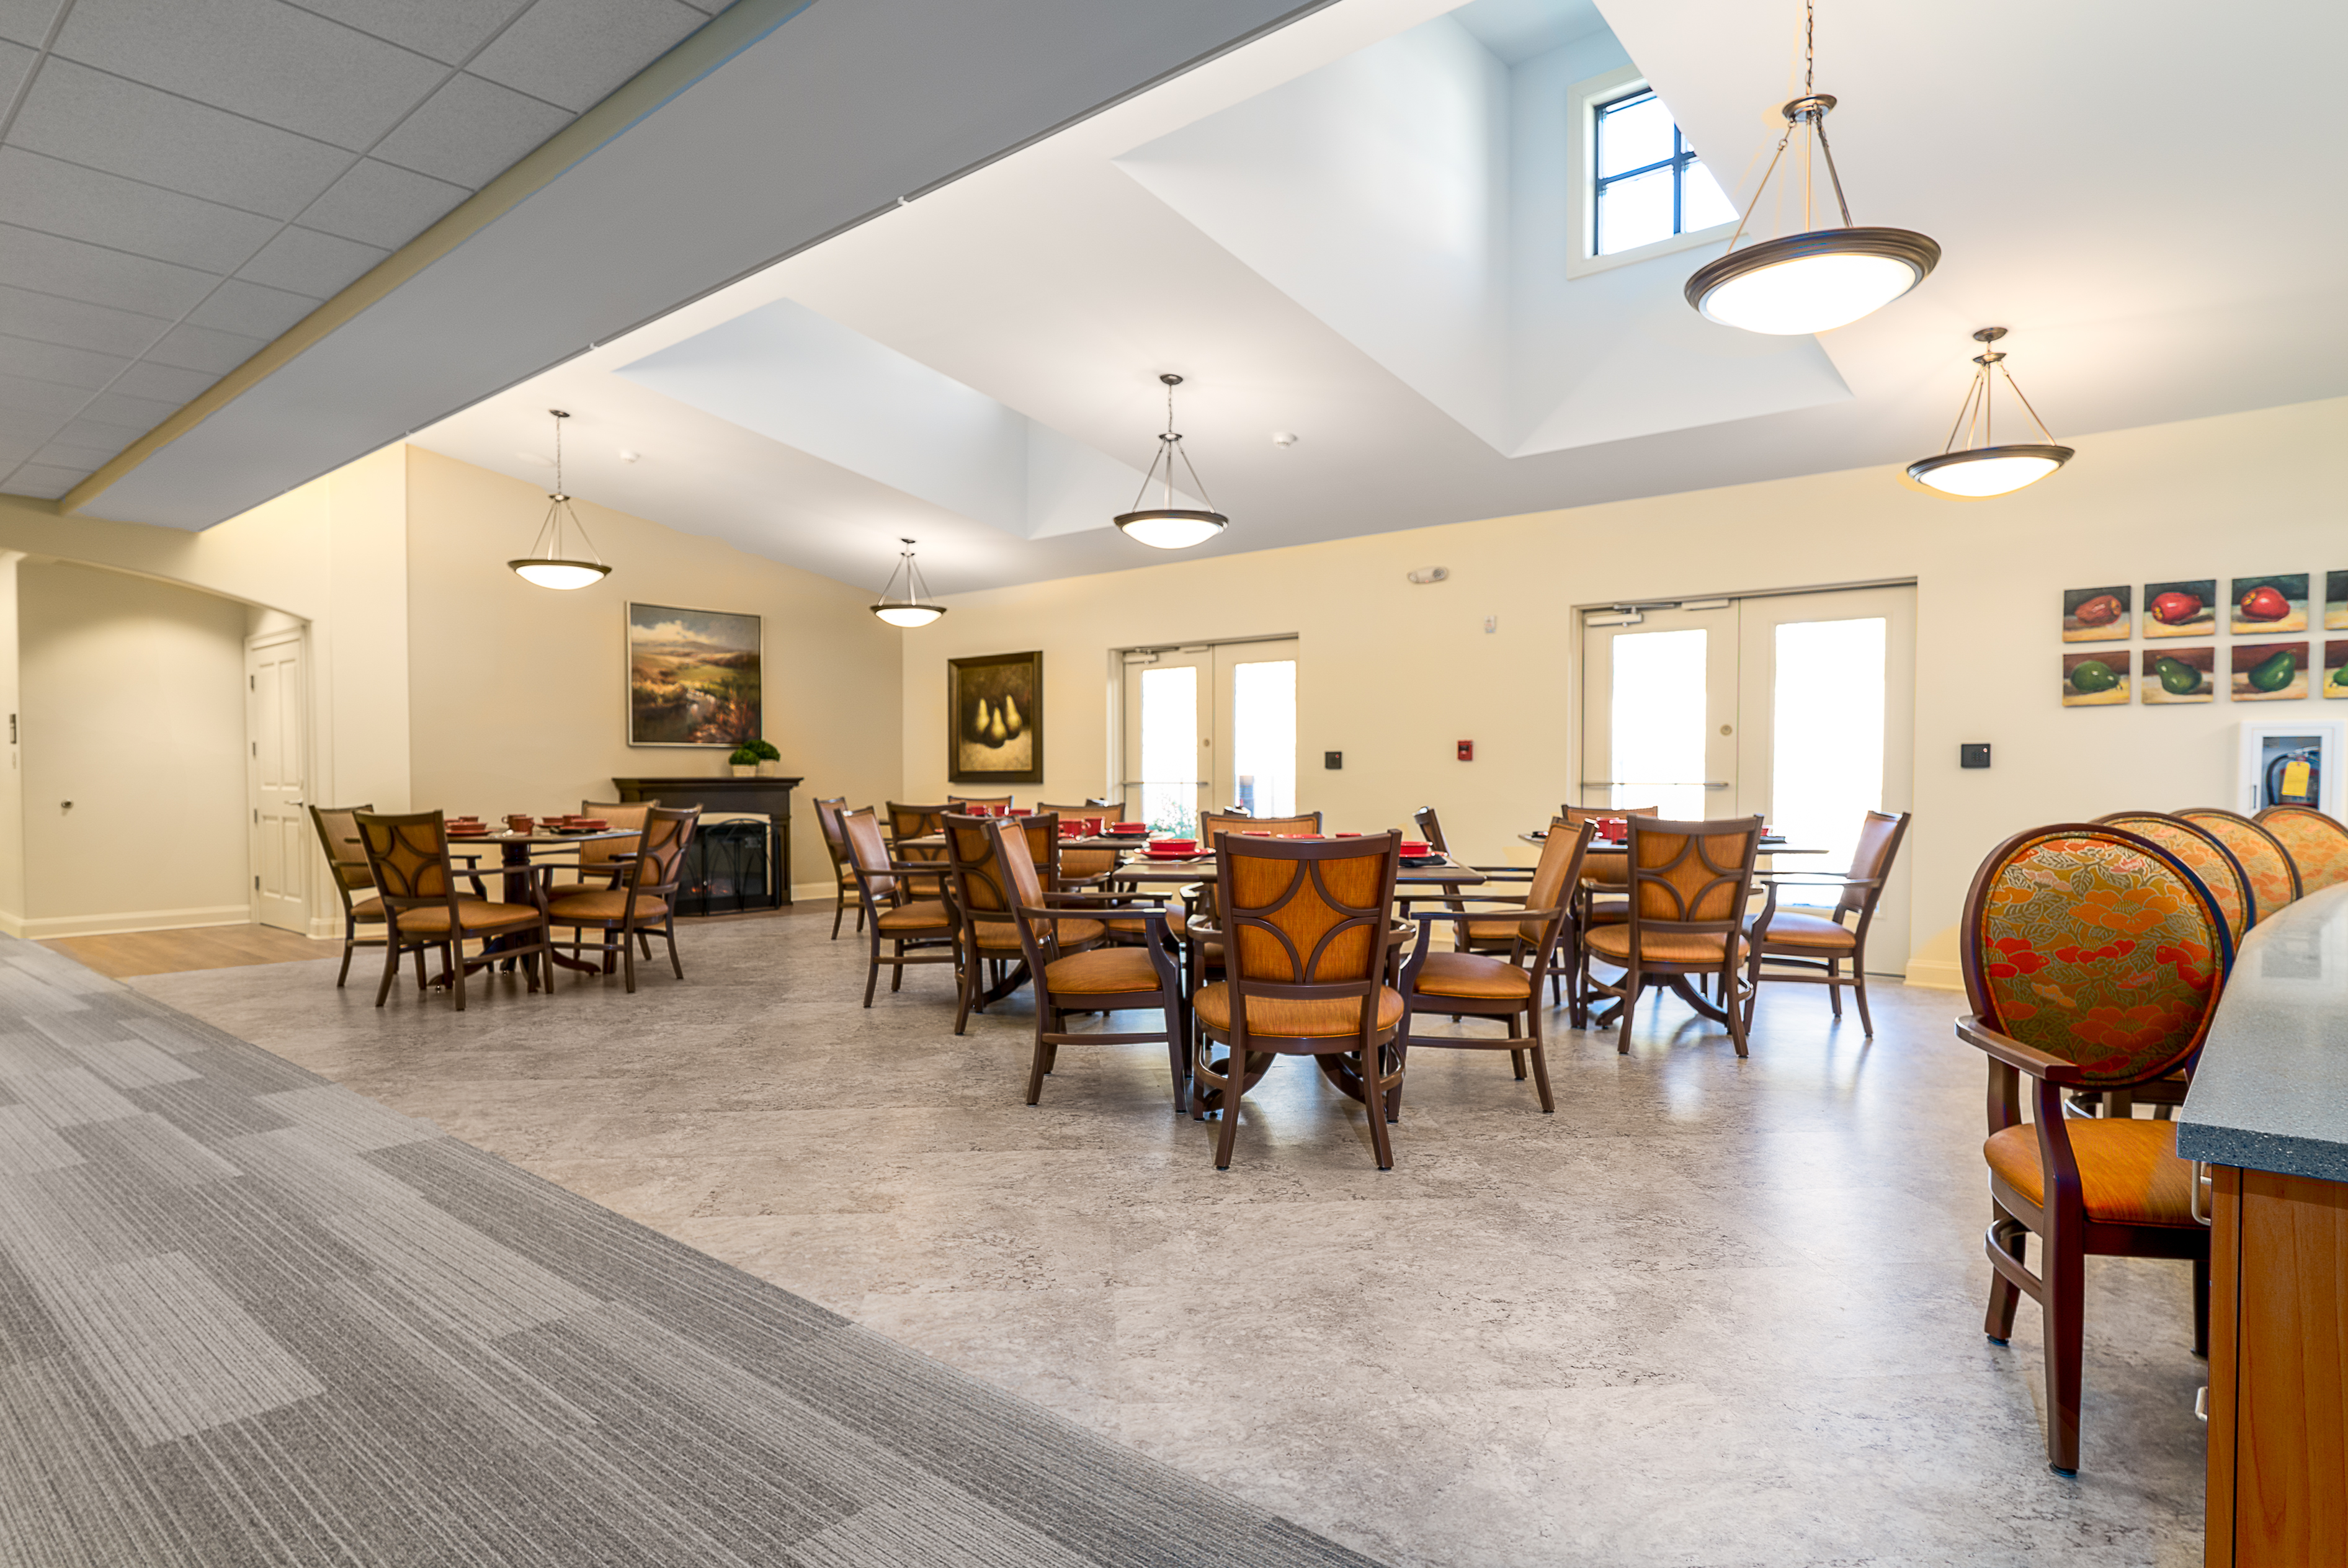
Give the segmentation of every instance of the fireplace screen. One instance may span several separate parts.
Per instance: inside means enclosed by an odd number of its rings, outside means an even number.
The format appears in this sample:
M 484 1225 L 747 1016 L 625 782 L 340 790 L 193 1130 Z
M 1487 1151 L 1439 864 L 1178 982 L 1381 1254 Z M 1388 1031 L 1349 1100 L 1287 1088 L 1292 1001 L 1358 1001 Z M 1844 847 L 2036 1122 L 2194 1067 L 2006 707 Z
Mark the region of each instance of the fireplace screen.
M 775 825 L 770 817 L 741 816 L 703 821 L 687 848 L 675 913 L 685 916 L 723 914 L 779 907 Z

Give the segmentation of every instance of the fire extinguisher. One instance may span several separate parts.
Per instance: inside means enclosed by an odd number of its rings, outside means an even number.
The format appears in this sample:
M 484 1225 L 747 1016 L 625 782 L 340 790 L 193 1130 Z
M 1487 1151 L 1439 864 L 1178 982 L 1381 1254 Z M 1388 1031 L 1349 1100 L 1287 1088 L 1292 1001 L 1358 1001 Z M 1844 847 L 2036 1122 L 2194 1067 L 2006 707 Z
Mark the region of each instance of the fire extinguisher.
M 2312 747 L 2292 750 L 2276 754 L 2269 761 L 2265 774 L 2265 804 L 2316 806 L 2321 794 L 2320 749 Z

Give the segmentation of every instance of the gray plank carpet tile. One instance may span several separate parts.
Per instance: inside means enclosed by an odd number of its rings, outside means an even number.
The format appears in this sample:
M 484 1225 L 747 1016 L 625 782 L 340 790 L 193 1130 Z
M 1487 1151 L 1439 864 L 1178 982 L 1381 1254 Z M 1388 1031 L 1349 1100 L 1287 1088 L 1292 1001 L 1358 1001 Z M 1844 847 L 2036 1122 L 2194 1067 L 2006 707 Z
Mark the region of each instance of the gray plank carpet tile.
M 35 1568 L 334 1563 L 469 1568 L 1375 1568 L 1369 1560 L 925 1358 L 28 943 L 0 937 L 0 1563 Z

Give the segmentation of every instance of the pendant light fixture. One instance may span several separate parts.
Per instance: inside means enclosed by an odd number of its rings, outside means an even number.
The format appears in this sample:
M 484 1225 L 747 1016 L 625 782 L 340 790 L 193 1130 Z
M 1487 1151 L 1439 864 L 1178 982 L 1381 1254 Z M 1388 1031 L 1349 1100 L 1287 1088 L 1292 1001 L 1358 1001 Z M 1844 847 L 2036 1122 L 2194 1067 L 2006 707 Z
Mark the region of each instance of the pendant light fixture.
M 1908 292 L 1931 272 L 1941 255 L 1938 243 L 1921 233 L 1901 229 L 1854 226 L 1823 125 L 1837 98 L 1814 91 L 1814 0 L 1805 0 L 1804 94 L 1780 108 L 1787 128 L 1725 253 L 1689 276 L 1684 297 L 1707 319 L 1761 333 L 1793 335 L 1823 332 L 1856 321 Z M 1799 159 L 1803 231 L 1758 242 L 1739 251 L 1737 247 L 1797 128 L 1805 135 Z M 1811 230 L 1815 154 L 1822 153 L 1842 227 Z
M 2056 444 L 2005 365 L 2005 354 L 1991 346 L 2008 333 L 2006 328 L 1993 325 L 1971 334 L 1984 349 L 1972 362 L 1978 366 L 1942 453 L 1910 463 L 1905 471 L 1911 480 L 1941 494 L 1959 498 L 1983 498 L 2014 492 L 2054 472 L 2074 456 L 2073 448 Z M 1995 382 L 2001 376 L 2040 435 L 2042 442 L 2000 445 L 1995 442 L 1992 402 Z M 1961 431 L 1968 446 L 1956 447 Z
M 511 570 L 535 586 L 561 590 L 576 589 L 598 582 L 613 569 L 601 559 L 572 506 L 572 497 L 563 491 L 561 446 L 562 422 L 571 416 L 565 410 L 549 410 L 555 422 L 555 487 L 549 494 L 550 508 L 528 556 L 507 562 Z M 565 518 L 570 530 L 576 533 L 581 552 L 565 553 Z
M 1114 523 L 1130 538 L 1153 548 L 1171 550 L 1194 547 L 1216 536 L 1228 527 L 1229 518 L 1216 511 L 1181 508 L 1175 506 L 1175 467 L 1178 457 L 1189 477 L 1189 487 L 1204 501 L 1208 497 L 1173 425 L 1173 389 L 1184 380 L 1179 374 L 1163 374 L 1159 378 L 1167 388 L 1168 425 L 1136 500 L 1136 509 L 1114 517 Z M 1140 506 L 1163 466 L 1163 506 L 1148 508 Z
M 891 626 L 910 629 L 929 625 L 942 617 L 947 608 L 930 600 L 922 599 L 926 586 L 919 574 L 913 553 L 914 538 L 902 538 L 900 561 L 883 589 L 879 601 L 870 606 L 872 614 Z M 905 579 L 905 598 L 893 600 L 891 596 L 901 572 Z

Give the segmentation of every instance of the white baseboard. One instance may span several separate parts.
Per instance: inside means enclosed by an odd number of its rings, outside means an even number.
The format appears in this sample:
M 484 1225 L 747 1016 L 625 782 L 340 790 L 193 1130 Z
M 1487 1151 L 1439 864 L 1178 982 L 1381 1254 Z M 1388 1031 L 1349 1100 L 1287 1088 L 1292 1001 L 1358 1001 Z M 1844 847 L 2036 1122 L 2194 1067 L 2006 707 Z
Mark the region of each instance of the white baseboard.
M 21 916 L 12 912 L 0 911 L 0 935 L 16 938 L 25 938 L 25 921 Z
M 148 931 L 252 924 L 250 906 L 241 905 L 149 911 L 131 911 L 87 916 L 26 918 L 17 922 L 21 929 L 12 933 L 36 940 L 55 938 L 108 935 Z
M 794 906 L 810 903 L 819 903 L 829 906 L 835 897 L 835 884 L 827 883 L 796 884 L 791 889 Z
M 1957 991 L 1963 990 L 1964 985 L 1961 965 L 1954 959 L 1911 958 L 1905 970 L 1905 983 L 1914 987 Z

